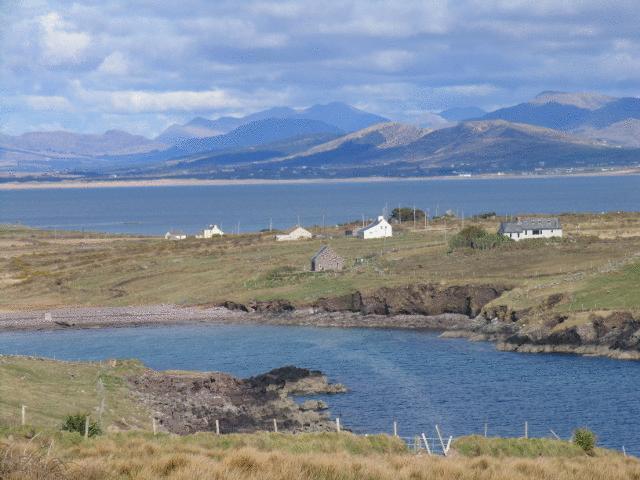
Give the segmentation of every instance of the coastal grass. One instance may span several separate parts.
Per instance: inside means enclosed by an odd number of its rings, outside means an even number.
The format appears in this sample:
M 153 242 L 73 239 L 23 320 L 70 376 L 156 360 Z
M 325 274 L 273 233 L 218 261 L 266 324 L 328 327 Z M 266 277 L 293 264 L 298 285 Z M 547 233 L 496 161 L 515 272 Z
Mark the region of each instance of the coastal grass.
M 475 435 L 471 436 L 462 437 L 456 440 L 453 445 L 456 451 L 465 456 L 472 457 L 484 456 L 499 457 L 520 457 L 527 458 L 548 457 L 581 457 L 585 455 L 584 450 L 578 446 L 570 442 L 553 439 L 543 438 L 507 438 L 491 437 L 487 438 Z
M 177 242 L 156 238 L 45 231 L 13 226 L 0 227 L 0 309 L 9 310 L 63 306 L 124 306 L 169 303 L 181 305 L 209 305 L 228 300 L 241 302 L 284 298 L 302 306 L 319 298 L 412 283 L 467 284 L 503 284 L 513 289 L 499 300 L 514 308 L 524 308 L 538 304 L 552 293 L 561 292 L 569 297 L 559 308 L 588 309 L 597 304 L 606 308 L 640 309 L 640 297 L 627 287 L 637 284 L 631 265 L 640 260 L 640 213 L 610 213 L 601 215 L 569 214 L 560 216 L 566 232 L 563 239 L 514 242 L 489 250 L 448 252 L 447 240 L 464 226 L 474 224 L 492 232 L 498 228 L 498 219 L 443 219 L 429 224 L 428 228 L 410 223 L 395 227 L 394 238 L 368 241 L 344 237 L 343 230 L 357 226 L 314 230 L 330 238 L 293 242 L 276 242 L 269 233 L 233 235 L 207 240 L 190 239 Z M 313 273 L 309 271 L 309 259 L 322 245 L 328 243 L 345 259 L 346 270 L 335 273 Z M 608 295 L 607 285 L 610 280 L 619 282 L 621 295 Z
M 140 372 L 144 367 L 138 361 L 96 362 L 66 362 L 40 358 L 0 355 L 0 424 L 9 427 L 20 427 L 22 405 L 26 406 L 26 427 L 39 429 L 43 428 L 54 429 L 61 426 L 66 416 L 80 413 L 90 415 L 93 421 L 97 421 L 104 428 L 126 429 L 135 428 L 150 428 L 150 414 L 129 396 L 126 378 Z
M 8 479 L 23 479 L 58 478 L 92 480 L 127 478 L 141 480 L 162 478 L 169 479 L 232 479 L 267 480 L 294 479 L 335 480 L 414 480 L 440 478 L 467 480 L 573 479 L 610 480 L 639 478 L 640 474 L 640 461 L 600 449 L 594 456 L 555 454 L 551 450 L 533 459 L 501 452 L 497 457 L 489 453 L 471 457 L 458 453 L 446 458 L 412 454 L 403 448 L 398 439 L 361 437 L 347 433 L 335 434 L 250 434 L 230 437 L 201 434 L 184 437 L 127 433 L 106 435 L 85 441 L 78 435 L 65 437 L 43 435 L 29 439 L 16 435 L 0 438 L 0 477 Z

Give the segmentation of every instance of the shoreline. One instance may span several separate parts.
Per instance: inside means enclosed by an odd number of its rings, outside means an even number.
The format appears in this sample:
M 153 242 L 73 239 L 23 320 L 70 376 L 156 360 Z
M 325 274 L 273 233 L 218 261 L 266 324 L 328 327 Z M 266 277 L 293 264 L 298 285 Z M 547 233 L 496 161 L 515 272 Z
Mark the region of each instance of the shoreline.
M 549 353 L 578 355 L 588 357 L 604 357 L 619 360 L 640 360 L 640 352 L 628 350 L 616 350 L 603 345 L 579 344 L 515 344 L 507 342 L 507 335 L 483 333 L 473 328 L 473 319 L 465 315 L 448 313 L 436 315 L 406 314 L 387 315 L 363 314 L 356 312 L 336 312 L 316 311 L 310 308 L 286 313 L 263 313 L 232 310 L 220 306 L 212 307 L 165 305 L 154 305 L 142 307 L 70 307 L 47 310 L 15 311 L 0 311 L 0 334 L 7 333 L 69 330 L 199 325 L 281 326 L 327 328 L 352 328 L 437 331 L 441 339 L 462 338 L 472 342 L 491 342 L 498 351 L 521 353 Z
M 62 180 L 58 182 L 45 181 L 11 182 L 0 183 L 0 191 L 32 190 L 45 189 L 78 189 L 101 188 L 125 188 L 207 186 L 239 186 L 262 185 L 293 185 L 369 183 L 431 181 L 516 179 L 534 179 L 580 177 L 596 177 L 629 176 L 640 175 L 640 168 L 627 168 L 602 172 L 561 173 L 557 174 L 546 173 L 538 174 L 485 174 L 466 176 L 397 177 L 374 177 L 294 179 L 180 179 L 121 180 L 104 180 L 88 181 Z

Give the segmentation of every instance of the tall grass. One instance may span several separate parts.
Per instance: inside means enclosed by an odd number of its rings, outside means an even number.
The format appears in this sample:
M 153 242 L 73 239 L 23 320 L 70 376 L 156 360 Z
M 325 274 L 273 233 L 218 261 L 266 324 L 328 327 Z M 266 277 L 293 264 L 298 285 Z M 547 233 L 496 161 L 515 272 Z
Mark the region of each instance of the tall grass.
M 587 455 L 531 458 L 478 456 L 470 458 L 459 454 L 444 458 L 409 453 L 398 440 L 387 437 L 358 437 L 349 434 L 299 435 L 270 434 L 223 436 L 204 434 L 185 437 L 162 435 L 155 437 L 145 434 L 119 434 L 105 436 L 81 442 L 67 442 L 62 437 L 53 453 L 62 460 L 56 461 L 48 460 L 41 455 L 37 461 L 21 462 L 11 455 L 9 463 L 4 460 L 1 448 L 9 448 L 14 452 L 39 448 L 22 440 L 0 448 L 0 479 L 22 479 L 67 478 L 71 480 L 99 480 L 119 478 L 142 480 L 161 479 L 184 480 L 213 479 L 246 480 L 279 480 L 302 479 L 325 480 L 418 480 L 425 479 L 490 480 L 552 479 L 557 480 L 580 479 L 599 480 L 640 479 L 640 464 L 638 460 L 603 452 L 592 458 Z

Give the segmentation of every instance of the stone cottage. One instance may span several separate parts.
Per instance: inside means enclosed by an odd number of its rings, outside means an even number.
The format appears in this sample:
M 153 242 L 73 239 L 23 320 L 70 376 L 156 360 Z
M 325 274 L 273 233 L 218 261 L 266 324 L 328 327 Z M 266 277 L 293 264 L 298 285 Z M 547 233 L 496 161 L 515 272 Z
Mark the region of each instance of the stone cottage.
M 325 245 L 311 258 L 311 271 L 317 272 L 322 271 L 341 271 L 344 266 L 344 259 L 328 246 Z

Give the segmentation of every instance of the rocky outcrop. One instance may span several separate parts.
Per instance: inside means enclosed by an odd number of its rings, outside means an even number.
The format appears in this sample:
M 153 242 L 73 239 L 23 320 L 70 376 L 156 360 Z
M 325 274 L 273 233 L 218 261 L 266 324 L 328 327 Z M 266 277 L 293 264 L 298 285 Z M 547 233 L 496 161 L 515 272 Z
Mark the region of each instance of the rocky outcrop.
M 175 434 L 188 434 L 200 431 L 215 431 L 217 419 L 221 433 L 243 433 L 274 429 L 273 420 L 277 421 L 278 430 L 285 432 L 329 431 L 335 428 L 325 411 L 327 407 L 324 402 L 313 401 L 298 405 L 289 395 L 308 395 L 326 393 L 340 393 L 347 390 L 341 385 L 330 384 L 321 372 L 288 366 L 248 379 L 240 379 L 224 373 L 216 372 L 203 373 L 163 372 L 148 370 L 143 374 L 129 379 L 131 390 L 135 396 L 151 409 L 161 428 Z
M 558 352 L 608 356 L 619 358 L 640 358 L 640 321 L 629 312 L 615 311 L 605 315 L 592 314 L 584 321 L 577 323 L 567 314 L 548 312 L 553 303 L 553 298 L 551 303 L 547 302 L 533 311 L 521 312 L 508 312 L 504 315 L 505 311 L 499 307 L 493 307 L 484 311 L 482 315 L 475 319 L 465 332 L 458 332 L 460 336 L 488 339 L 498 342 L 498 348 L 502 350 L 525 352 Z M 499 314 L 489 320 L 486 316 Z
M 470 317 L 476 317 L 485 305 L 499 297 L 507 288 L 500 286 L 475 286 L 471 285 L 446 287 L 430 284 L 418 284 L 399 287 L 385 287 L 368 294 L 357 292 L 344 296 L 320 299 L 312 305 L 316 311 L 333 312 L 344 311 L 359 312 L 365 315 L 419 315 L 432 316 L 446 314 L 461 314 Z

